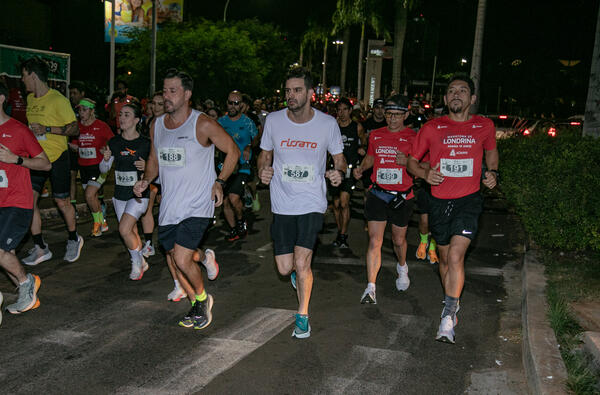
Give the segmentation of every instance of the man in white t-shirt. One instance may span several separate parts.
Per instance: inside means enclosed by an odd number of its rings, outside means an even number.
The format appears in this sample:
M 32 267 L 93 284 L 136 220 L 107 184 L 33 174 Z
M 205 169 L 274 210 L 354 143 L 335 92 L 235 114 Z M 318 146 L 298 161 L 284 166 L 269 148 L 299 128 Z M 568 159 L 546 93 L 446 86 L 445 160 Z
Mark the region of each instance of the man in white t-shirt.
M 258 159 L 258 172 L 261 182 L 270 185 L 271 209 L 273 213 L 273 224 L 271 230 L 275 258 L 279 273 L 284 276 L 291 275 L 292 285 L 296 288 L 299 302 L 298 312 L 295 317 L 295 328 L 291 336 L 298 338 L 306 338 L 310 336 L 310 326 L 308 320 L 308 307 L 312 289 L 313 277 L 310 264 L 317 235 L 323 224 L 323 215 L 327 209 L 326 188 L 326 177 L 334 187 L 341 183 L 347 167 L 343 154 L 343 144 L 339 127 L 335 119 L 311 107 L 310 100 L 313 94 L 312 79 L 308 71 L 300 67 L 291 69 L 286 78 L 285 94 L 288 108 L 267 115 L 260 146 L 262 151 Z M 336 169 L 326 171 L 326 161 L 328 152 L 332 155 Z

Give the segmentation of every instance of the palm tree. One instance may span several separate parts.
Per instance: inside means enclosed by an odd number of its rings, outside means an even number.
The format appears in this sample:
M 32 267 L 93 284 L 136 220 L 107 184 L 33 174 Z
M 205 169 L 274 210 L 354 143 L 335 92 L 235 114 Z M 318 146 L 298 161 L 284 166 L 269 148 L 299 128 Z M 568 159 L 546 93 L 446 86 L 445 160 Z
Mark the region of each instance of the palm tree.
M 393 59 L 392 80 L 392 89 L 399 93 L 400 93 L 403 49 L 406 35 L 406 31 L 408 19 L 408 10 L 413 8 L 419 0 L 395 0 L 395 9 L 396 13 L 394 35 Z
M 384 26 L 381 4 L 376 0 L 338 0 L 336 10 L 332 18 L 334 26 L 333 34 L 354 25 L 361 25 L 361 37 L 359 47 L 358 66 L 357 99 L 360 100 L 362 96 L 362 88 L 363 60 L 365 41 L 365 31 L 366 27 L 371 27 L 375 32 L 378 37 L 382 35 L 387 36 L 388 34 Z M 342 78 L 341 85 L 345 87 L 345 71 L 347 59 L 342 58 Z M 348 42 L 344 37 L 344 47 L 349 46 L 349 31 L 348 33 Z
M 304 48 L 309 47 L 314 51 L 318 43 L 323 42 L 323 50 L 322 73 L 322 82 L 323 89 L 325 89 L 326 81 L 327 50 L 328 47 L 329 31 L 321 26 L 317 26 L 314 22 L 309 21 L 308 26 L 309 26 L 308 30 L 304 34 L 301 42 L 300 55 L 300 60 L 299 62 L 301 66 L 303 58 Z
M 592 136 L 596 138 L 600 137 L 600 8 L 599 8 L 597 21 L 594 47 L 591 68 L 585 113 L 583 135 Z
M 479 0 L 478 6 L 476 28 L 473 49 L 471 68 L 470 76 L 475 85 L 475 92 L 472 93 L 478 96 L 475 104 L 470 108 L 470 112 L 474 114 L 478 113 L 478 107 L 480 100 L 480 87 L 481 65 L 485 19 L 486 0 Z

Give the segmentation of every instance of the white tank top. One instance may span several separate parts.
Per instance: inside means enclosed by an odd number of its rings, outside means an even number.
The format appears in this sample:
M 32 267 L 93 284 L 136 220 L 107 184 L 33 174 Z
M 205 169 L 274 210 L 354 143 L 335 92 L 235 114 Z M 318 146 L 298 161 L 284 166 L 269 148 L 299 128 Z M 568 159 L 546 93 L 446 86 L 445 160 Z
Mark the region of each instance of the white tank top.
M 162 199 L 160 204 L 159 225 L 179 224 L 184 220 L 191 217 L 212 218 L 214 214 L 214 202 L 211 195 L 211 190 L 216 178 L 214 163 L 214 144 L 207 147 L 202 146 L 196 139 L 196 124 L 200 111 L 192 110 L 191 114 L 183 124 L 175 129 L 167 129 L 164 124 L 164 115 L 156 119 L 154 131 L 154 148 L 159 162 L 159 174 L 162 190 Z

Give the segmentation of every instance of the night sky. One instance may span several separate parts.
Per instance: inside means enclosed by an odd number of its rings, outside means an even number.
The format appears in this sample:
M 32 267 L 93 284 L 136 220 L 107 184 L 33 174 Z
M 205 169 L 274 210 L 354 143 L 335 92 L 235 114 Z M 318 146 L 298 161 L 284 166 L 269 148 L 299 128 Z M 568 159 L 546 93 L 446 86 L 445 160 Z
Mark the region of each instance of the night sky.
M 541 81 L 530 89 L 543 89 L 557 77 L 579 78 L 580 82 L 570 82 L 559 88 L 557 94 L 566 89 L 576 90 L 569 95 L 585 100 L 587 86 L 585 81 L 589 72 L 598 8 L 597 0 L 487 1 L 482 76 L 482 95 L 492 98 L 501 84 L 504 92 L 510 92 L 512 80 L 522 92 L 530 88 L 523 81 Z M 99 0 L 2 0 L 4 12 L 0 16 L 0 43 L 72 53 L 72 78 L 94 82 L 100 86 L 105 85 L 108 78 L 108 44 L 103 42 L 103 3 Z M 460 69 L 460 59 L 464 57 L 470 60 L 474 35 L 477 0 L 424 0 L 410 12 L 403 70 L 407 79 L 430 79 L 434 56 L 438 57 L 438 73 L 448 73 Z M 291 45 L 296 45 L 310 20 L 323 24 L 330 24 L 330 18 L 335 8 L 335 0 L 309 0 L 302 2 L 283 2 L 275 0 L 231 0 L 227 15 L 229 20 L 254 17 L 278 25 L 287 35 Z M 222 20 L 225 1 L 186 0 L 184 19 L 189 20 L 203 18 L 214 20 Z M 355 84 L 359 31 L 355 27 L 352 34 L 348 76 L 349 84 Z M 339 55 L 331 51 L 330 85 L 339 77 Z M 393 32 L 393 0 L 381 0 L 381 4 L 387 16 L 388 29 Z M 582 61 L 579 65 L 568 70 L 560 70 L 559 59 Z M 520 70 L 512 69 L 510 65 L 516 58 L 523 62 Z M 388 73 L 391 69 L 391 61 L 387 61 L 383 72 Z M 368 31 L 369 38 L 375 38 L 373 32 Z M 463 70 L 469 72 L 470 62 Z

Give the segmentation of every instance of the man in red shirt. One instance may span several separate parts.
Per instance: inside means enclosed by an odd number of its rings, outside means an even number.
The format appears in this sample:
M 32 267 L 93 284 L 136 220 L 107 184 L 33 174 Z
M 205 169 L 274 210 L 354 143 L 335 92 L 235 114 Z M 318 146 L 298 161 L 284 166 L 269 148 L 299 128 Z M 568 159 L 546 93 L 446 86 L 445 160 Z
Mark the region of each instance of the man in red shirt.
M 408 100 L 405 96 L 395 95 L 385 101 L 385 116 L 388 126 L 370 132 L 367 154 L 359 166 L 354 169 L 354 177 L 359 180 L 365 171 L 372 168 L 371 179 L 372 183 L 367 193 L 364 212 L 368 223 L 369 241 L 367 256 L 367 287 L 361 297 L 361 303 L 369 303 L 376 304 L 375 282 L 381 266 L 381 249 L 387 224 L 391 221 L 393 248 L 398 261 L 396 267 L 397 272 L 396 287 L 399 291 L 406 291 L 409 287 L 410 283 L 406 261 L 407 246 L 406 235 L 409 220 L 413 209 L 414 195 L 412 191 L 413 181 L 412 176 L 407 173 L 406 164 L 416 135 L 415 131 L 405 126 L 404 122 L 408 116 Z
M 10 278 L 19 288 L 19 294 L 17 302 L 6 307 L 10 313 L 17 314 L 38 307 L 39 303 L 37 292 L 41 284 L 40 278 L 36 275 L 27 274 L 15 254 L 15 249 L 29 229 L 33 213 L 33 196 L 29 169 L 47 171 L 51 169 L 51 163 L 33 134 L 25 125 L 10 117 L 3 111 L 9 95 L 9 90 L 4 84 L 0 84 L 0 266 L 8 273 Z M 2 295 L 0 292 L 0 323 L 2 319 L 1 311 Z
M 100 152 L 114 135 L 108 125 L 95 117 L 95 107 L 96 103 L 91 99 L 87 98 L 83 98 L 77 106 L 79 115 L 79 127 L 80 133 L 77 139 L 72 140 L 72 144 L 78 148 L 78 162 L 82 185 L 85 192 L 85 197 L 93 217 L 94 221 L 93 227 L 91 235 L 97 237 L 108 230 L 108 226 L 103 216 L 98 192 L 104 181 L 99 168 L 99 164 L 103 159 L 103 153 Z
M 432 197 L 429 202 L 429 217 L 432 236 L 438 243 L 439 253 L 439 271 L 445 294 L 445 304 L 436 340 L 454 344 L 454 328 L 457 323 L 456 313 L 459 309 L 459 299 L 464 286 L 464 260 L 466 252 L 477 231 L 478 221 L 483 205 L 483 198 L 480 192 L 480 185 L 482 178 L 482 162 L 484 154 L 487 170 L 484 175 L 483 184 L 490 189 L 495 187 L 497 183 L 499 158 L 495 138 L 495 129 L 492 121 L 482 116 L 469 114 L 469 107 L 475 103 L 474 84 L 467 75 L 456 75 L 450 79 L 444 99 L 449 111 L 448 115 L 427 122 L 417 135 L 408 164 L 409 171 L 416 176 L 425 179 L 431 186 Z M 419 165 L 419 161 L 429 151 L 430 168 L 425 169 Z

